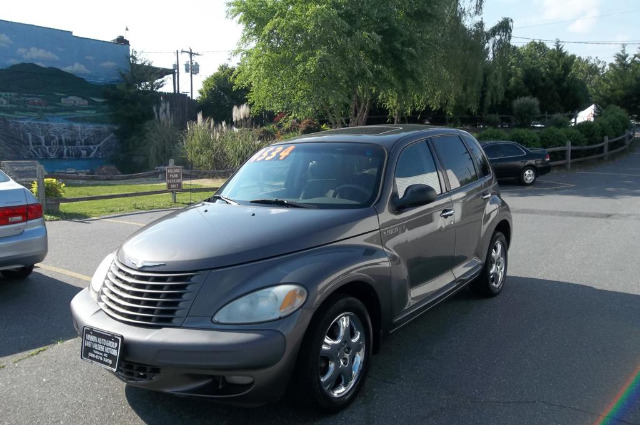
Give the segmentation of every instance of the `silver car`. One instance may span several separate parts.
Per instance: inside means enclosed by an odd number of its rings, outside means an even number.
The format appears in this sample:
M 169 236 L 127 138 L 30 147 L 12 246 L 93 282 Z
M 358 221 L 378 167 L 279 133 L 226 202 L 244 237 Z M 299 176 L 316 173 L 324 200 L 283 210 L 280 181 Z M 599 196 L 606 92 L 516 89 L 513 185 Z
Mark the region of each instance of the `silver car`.
M 17 183 L 0 170 L 0 271 L 7 279 L 23 279 L 30 275 L 36 263 L 41 262 L 46 256 L 48 249 L 47 232 L 43 216 L 43 210 L 41 205 L 35 197 L 23 186 Z

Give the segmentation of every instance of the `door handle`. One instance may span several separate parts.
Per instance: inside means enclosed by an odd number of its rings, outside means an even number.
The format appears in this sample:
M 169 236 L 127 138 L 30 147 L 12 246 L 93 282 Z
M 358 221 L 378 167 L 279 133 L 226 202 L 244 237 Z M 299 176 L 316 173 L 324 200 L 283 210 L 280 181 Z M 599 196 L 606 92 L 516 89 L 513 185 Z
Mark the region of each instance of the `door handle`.
M 440 215 L 441 217 L 446 218 L 453 216 L 455 213 L 456 212 L 452 209 L 446 209 L 442 211 Z
M 481 199 L 485 200 L 490 198 L 492 195 L 492 193 L 491 192 L 487 192 L 482 194 Z

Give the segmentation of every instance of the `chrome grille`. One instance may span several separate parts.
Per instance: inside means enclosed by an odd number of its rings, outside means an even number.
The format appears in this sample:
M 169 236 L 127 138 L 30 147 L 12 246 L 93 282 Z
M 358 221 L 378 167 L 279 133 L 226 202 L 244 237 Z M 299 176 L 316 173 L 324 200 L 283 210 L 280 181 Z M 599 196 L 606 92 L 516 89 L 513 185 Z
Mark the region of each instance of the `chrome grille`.
M 98 299 L 98 304 L 109 315 L 119 320 L 128 322 L 160 326 L 180 326 L 183 322 L 201 285 L 200 273 L 195 272 L 181 273 L 163 273 L 145 272 L 129 268 L 114 260 L 106 277 Z

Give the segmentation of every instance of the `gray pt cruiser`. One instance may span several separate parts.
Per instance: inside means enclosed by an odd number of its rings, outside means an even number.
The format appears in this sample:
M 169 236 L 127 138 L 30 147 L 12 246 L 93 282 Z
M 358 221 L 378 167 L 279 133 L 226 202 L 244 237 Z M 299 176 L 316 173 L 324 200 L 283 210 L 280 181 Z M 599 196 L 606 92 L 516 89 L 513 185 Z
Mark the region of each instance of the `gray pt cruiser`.
M 439 302 L 467 286 L 479 295 L 494 296 L 501 293 L 507 274 L 507 251 L 513 231 L 510 210 L 500 195 L 495 177 L 478 141 L 462 130 L 410 125 L 387 125 L 329 131 L 272 145 L 256 153 L 211 199 L 169 215 L 141 229 L 100 264 L 89 286 L 70 303 L 75 327 L 82 338 L 82 358 L 108 369 L 129 385 L 183 395 L 202 396 L 237 403 L 257 404 L 278 400 L 291 385 L 306 403 L 321 410 L 334 412 L 347 406 L 363 386 L 368 369 L 384 335 L 398 329 Z

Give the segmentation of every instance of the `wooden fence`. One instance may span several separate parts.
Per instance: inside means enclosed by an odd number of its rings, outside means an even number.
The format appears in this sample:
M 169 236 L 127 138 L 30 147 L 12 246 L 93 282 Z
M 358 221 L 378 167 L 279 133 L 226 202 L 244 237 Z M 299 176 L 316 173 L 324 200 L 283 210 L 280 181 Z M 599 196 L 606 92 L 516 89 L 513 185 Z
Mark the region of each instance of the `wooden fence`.
M 53 173 L 45 175 L 48 178 L 53 178 L 70 181 L 71 180 L 77 181 L 81 180 L 86 181 L 122 181 L 139 179 L 144 178 L 156 178 L 161 181 L 166 178 L 165 167 L 161 167 L 153 171 L 124 175 L 81 175 L 61 173 Z M 134 197 L 172 193 L 168 189 L 139 192 L 90 196 L 70 198 L 47 198 L 44 204 L 46 210 L 54 212 L 58 210 L 61 203 L 69 203 Z M 182 173 L 183 177 L 193 178 L 229 177 L 235 170 L 184 170 L 183 168 Z M 195 188 L 178 190 L 180 192 L 193 193 L 208 192 L 212 194 L 219 188 L 215 187 L 206 187 L 204 188 Z
M 567 170 L 570 170 L 572 163 L 602 158 L 608 161 L 609 155 L 628 149 L 633 139 L 633 135 L 630 131 L 626 131 L 624 135 L 610 140 L 607 136 L 604 137 L 604 141 L 602 143 L 588 146 L 572 146 L 571 140 L 567 142 L 565 147 L 547 148 L 546 151 L 550 153 L 555 152 L 565 152 L 565 160 L 554 161 L 549 164 L 552 166 L 558 166 L 565 165 Z M 572 158 L 572 151 L 596 150 L 594 149 L 602 149 L 602 152 L 594 155 L 578 158 Z M 610 145 L 621 141 L 625 142 L 619 147 L 614 149 L 610 149 Z

